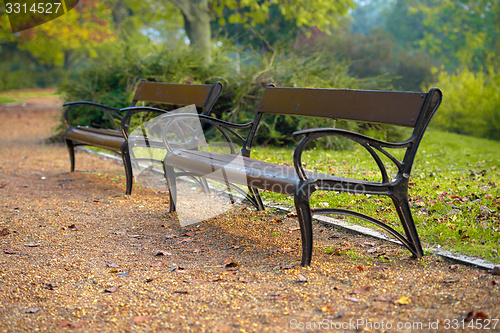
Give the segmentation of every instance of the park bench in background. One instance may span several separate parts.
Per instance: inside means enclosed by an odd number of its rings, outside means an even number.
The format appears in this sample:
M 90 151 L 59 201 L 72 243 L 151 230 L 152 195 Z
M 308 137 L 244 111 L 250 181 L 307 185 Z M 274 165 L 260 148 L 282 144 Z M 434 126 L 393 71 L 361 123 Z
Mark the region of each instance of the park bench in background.
M 123 160 L 126 178 L 126 194 L 131 194 L 133 181 L 133 173 L 127 140 L 131 121 L 135 115 L 142 114 L 146 120 L 149 115 L 169 112 L 159 108 L 136 106 L 138 102 L 150 102 L 161 105 L 166 104 L 178 106 L 193 105 L 201 109 L 201 114 L 208 115 L 222 91 L 222 85 L 219 81 L 214 84 L 183 84 L 148 82 L 142 79 L 136 87 L 131 107 L 121 109 L 111 107 L 93 102 L 83 101 L 70 102 L 62 105 L 67 108 L 64 113 L 64 121 L 68 128 L 64 136 L 69 152 L 71 164 L 71 171 L 75 171 L 75 162 L 74 147 L 78 145 L 88 145 L 103 148 L 120 154 Z M 71 111 L 79 108 L 89 108 L 103 112 L 108 121 L 108 128 L 103 128 L 91 123 L 87 126 L 75 125 L 71 124 Z
M 312 214 L 332 214 L 349 215 L 366 220 L 389 232 L 417 257 L 424 255 L 408 202 L 408 190 L 410 175 L 419 144 L 430 120 L 440 105 L 442 94 L 439 89 L 433 88 L 428 92 L 404 92 L 295 88 L 280 88 L 268 84 L 253 120 L 246 124 L 234 124 L 203 115 L 198 117 L 202 123 L 211 124 L 220 131 L 226 133 L 225 137 L 233 148 L 231 137 L 237 138 L 242 147 L 239 153 L 232 148 L 232 153 L 221 153 L 200 151 L 195 147 L 187 148 L 169 141 L 167 132 L 171 125 L 166 124 L 163 137 L 167 152 L 163 163 L 171 196 L 170 211 L 175 210 L 177 192 L 176 178 L 183 175 L 211 177 L 218 181 L 243 180 L 241 184 L 250 190 L 243 195 L 259 210 L 264 210 L 258 189 L 267 190 L 293 196 L 300 226 L 302 243 L 302 266 L 310 265 L 313 247 Z M 398 125 L 413 128 L 411 136 L 403 142 L 394 143 L 382 141 L 354 132 L 336 128 L 316 128 L 300 130 L 290 134 L 303 137 L 294 149 L 293 168 L 261 161 L 250 158 L 250 153 L 257 129 L 264 114 L 282 114 L 332 118 Z M 354 141 L 370 153 L 381 172 L 381 181 L 369 181 L 340 177 L 303 170 L 302 155 L 308 143 L 325 136 L 340 136 Z M 331 191 L 387 196 L 392 199 L 406 236 L 399 233 L 386 223 L 364 214 L 339 207 L 311 209 L 309 201 L 313 191 Z M 390 179 L 381 156 L 389 159 L 398 168 L 394 178 Z M 171 122 L 181 122 L 190 117 L 198 116 L 179 115 L 166 116 Z M 404 157 L 400 160 L 390 153 L 390 149 L 404 150 Z M 249 130 L 246 136 L 236 134 L 240 130 Z M 241 163 L 232 163 L 238 155 L 243 159 Z M 227 183 L 231 188 L 238 189 L 237 185 Z

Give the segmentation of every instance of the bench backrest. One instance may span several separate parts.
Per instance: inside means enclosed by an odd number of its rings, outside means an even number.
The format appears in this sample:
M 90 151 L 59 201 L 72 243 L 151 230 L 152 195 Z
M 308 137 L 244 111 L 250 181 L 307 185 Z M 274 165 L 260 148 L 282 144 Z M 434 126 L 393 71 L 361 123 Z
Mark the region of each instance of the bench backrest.
M 133 101 L 131 106 L 135 106 L 138 101 L 154 102 L 156 103 L 178 105 L 189 105 L 193 104 L 203 109 L 202 114 L 208 114 L 222 91 L 222 84 L 218 81 L 213 84 L 182 84 L 168 83 L 148 82 L 144 80 L 141 80 L 136 87 Z
M 283 88 L 275 87 L 274 84 L 269 84 L 264 93 L 253 121 L 252 127 L 242 150 L 243 156 L 249 156 L 251 148 L 258 127 L 264 113 L 322 117 L 399 125 L 413 127 L 413 133 L 404 146 L 408 148 L 405 154 L 404 160 L 406 164 L 402 171 L 409 172 L 421 139 L 429 122 L 442 101 L 442 93 L 438 88 L 432 88 L 428 93 L 420 92 L 378 91 L 333 89 L 297 88 Z
M 330 89 L 296 88 L 280 88 L 271 86 L 266 89 L 259 107 L 259 113 L 271 113 L 321 117 L 383 123 L 414 127 L 422 109 L 427 93 L 415 92 L 406 92 Z

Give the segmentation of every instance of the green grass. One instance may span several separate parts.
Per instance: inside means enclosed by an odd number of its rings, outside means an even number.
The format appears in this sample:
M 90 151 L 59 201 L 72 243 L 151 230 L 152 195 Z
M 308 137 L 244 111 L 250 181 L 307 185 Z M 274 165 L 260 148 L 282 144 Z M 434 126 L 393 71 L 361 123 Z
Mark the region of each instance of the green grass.
M 0 104 L 21 103 L 26 102 L 26 99 L 36 97 L 57 97 L 58 95 L 56 89 L 35 89 L 33 90 L 20 90 L 0 92 Z
M 12 97 L 0 95 L 0 104 L 20 103 L 23 102 L 20 100 Z
M 492 141 L 438 131 L 430 129 L 425 135 L 417 154 L 412 173 L 409 192 L 413 215 L 420 235 L 427 247 L 439 247 L 457 252 L 480 257 L 495 262 L 500 262 L 500 173 L 500 142 Z M 340 176 L 371 180 L 380 180 L 378 169 L 369 156 L 362 148 L 354 151 L 309 150 L 304 155 L 307 170 L 326 172 Z M 363 195 L 338 194 L 334 192 L 316 192 L 311 199 L 311 205 L 317 207 L 339 207 L 352 209 L 376 217 L 402 232 L 402 228 L 389 198 Z M 252 157 L 275 163 L 292 163 L 292 150 L 260 147 L 252 150 Z M 265 191 L 263 200 L 293 207 L 293 198 Z M 376 227 L 358 219 L 347 218 L 349 222 Z

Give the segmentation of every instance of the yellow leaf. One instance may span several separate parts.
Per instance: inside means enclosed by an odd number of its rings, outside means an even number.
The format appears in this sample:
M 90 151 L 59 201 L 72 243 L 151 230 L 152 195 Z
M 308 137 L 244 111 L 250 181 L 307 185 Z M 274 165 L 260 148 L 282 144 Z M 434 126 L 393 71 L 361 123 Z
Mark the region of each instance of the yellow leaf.
M 397 301 L 394 302 L 401 305 L 406 305 L 411 303 L 411 299 L 410 298 L 405 296 L 401 296 Z

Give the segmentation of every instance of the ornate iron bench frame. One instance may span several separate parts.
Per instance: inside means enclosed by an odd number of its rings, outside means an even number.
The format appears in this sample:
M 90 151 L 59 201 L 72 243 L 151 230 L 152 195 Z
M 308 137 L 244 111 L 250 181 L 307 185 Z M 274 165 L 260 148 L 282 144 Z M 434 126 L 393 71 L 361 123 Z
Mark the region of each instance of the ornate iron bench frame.
M 63 104 L 66 108 L 63 115 L 67 130 L 64 135 L 70 158 L 72 173 L 75 169 L 75 158 L 74 147 L 80 145 L 88 145 L 103 148 L 121 155 L 124 166 L 126 178 L 126 194 L 131 194 L 133 183 L 133 173 L 128 141 L 130 122 L 133 116 L 140 113 L 163 114 L 169 112 L 158 108 L 136 106 L 138 102 L 149 102 L 179 106 L 189 105 L 193 104 L 202 109 L 201 114 L 208 115 L 222 91 L 222 84 L 218 81 L 213 84 L 183 84 L 152 82 L 141 80 L 136 86 L 132 103 L 129 107 L 120 109 L 88 101 L 76 101 Z M 113 128 L 98 128 L 90 126 L 73 126 L 69 120 L 71 111 L 76 107 L 87 106 L 103 112 L 110 121 Z
M 271 84 L 266 88 L 258 110 L 251 122 L 244 124 L 234 124 L 203 115 L 199 116 L 200 121 L 212 125 L 221 132 L 230 145 L 232 154 L 211 153 L 186 148 L 168 141 L 167 134 L 168 122 L 164 129 L 163 138 L 167 151 L 164 161 L 164 168 L 170 194 L 170 211 L 174 212 L 177 193 L 176 178 L 182 176 L 217 177 L 213 170 L 222 169 L 224 177 L 215 179 L 223 182 L 229 179 L 245 179 L 249 189 L 248 194 L 233 184 L 226 184 L 240 192 L 259 210 L 263 210 L 264 206 L 259 194 L 259 189 L 293 195 L 301 231 L 302 247 L 302 265 L 307 266 L 311 264 L 313 245 L 312 214 L 335 214 L 348 215 L 368 221 L 387 231 L 402 243 L 416 258 L 423 257 L 423 251 L 408 202 L 408 190 L 410 175 L 419 144 L 432 117 L 441 103 L 442 94 L 439 89 L 433 88 L 428 92 L 408 92 L 294 88 L 278 88 Z M 266 113 L 321 117 L 398 125 L 414 128 L 411 135 L 406 141 L 394 143 L 382 141 L 354 132 L 336 128 L 316 128 L 300 130 L 293 133 L 294 136 L 303 136 L 295 148 L 293 156 L 293 168 L 256 160 L 250 158 L 251 148 L 262 117 Z M 345 178 L 305 171 L 302 164 L 302 155 L 307 145 L 316 139 L 331 135 L 341 136 L 354 141 L 368 151 L 374 159 L 381 173 L 381 182 Z M 336 208 L 317 208 L 311 209 L 309 201 L 312 193 L 320 190 L 388 196 L 392 199 L 405 234 L 401 234 L 385 223 L 370 216 L 346 209 Z M 398 171 L 394 178 L 390 179 L 379 154 L 384 156 L 394 163 Z M 401 161 L 386 150 L 389 149 L 405 149 L 404 157 Z M 244 167 L 231 165 L 236 154 L 242 155 Z M 181 121 L 192 116 L 180 115 L 171 115 L 170 122 Z M 236 137 L 243 147 L 238 153 L 230 137 Z M 241 130 L 248 130 L 246 137 L 237 132 Z

